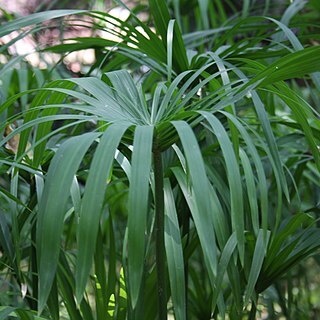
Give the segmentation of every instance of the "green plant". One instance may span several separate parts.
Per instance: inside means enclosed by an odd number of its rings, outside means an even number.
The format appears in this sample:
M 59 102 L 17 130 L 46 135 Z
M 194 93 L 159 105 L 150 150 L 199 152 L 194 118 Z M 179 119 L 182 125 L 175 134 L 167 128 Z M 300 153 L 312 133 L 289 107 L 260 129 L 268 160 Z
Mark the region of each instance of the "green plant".
M 79 12 L 95 19 L 94 26 L 101 29 L 105 20 L 119 27 L 119 42 L 97 38 L 78 38 L 47 49 L 59 53 L 94 47 L 97 51 L 97 63 L 92 69 L 98 76 L 54 80 L 41 88 L 28 90 L 9 97 L 0 108 L 1 113 L 12 109 L 13 104 L 27 95 L 34 97 L 22 113 L 10 112 L 0 131 L 16 120 L 24 119 L 21 125 L 1 140 L 3 146 L 19 134 L 19 147 L 14 156 L 2 148 L 0 161 L 3 175 L 0 240 L 2 248 L 1 269 L 8 277 L 16 304 L 6 297 L 3 304 L 14 306 L 1 309 L 2 315 L 30 316 L 37 311 L 45 318 L 60 319 L 66 312 L 69 319 L 167 319 L 167 312 L 173 312 L 176 319 L 243 318 L 255 319 L 260 297 L 272 286 L 277 286 L 287 272 L 317 251 L 320 245 L 319 229 L 317 223 L 319 183 L 315 176 L 319 178 L 319 112 L 313 108 L 313 98 L 298 93 L 297 81 L 307 76 L 306 88 L 310 94 L 319 90 L 320 48 L 303 43 L 287 26 L 293 15 L 304 8 L 294 3 L 287 10 L 280 21 L 273 18 L 249 17 L 245 1 L 241 18 L 227 19 L 223 28 L 200 31 L 182 35 L 178 23 L 172 20 L 165 1 L 149 0 L 155 31 L 132 14 L 124 23 L 103 12 Z M 0 31 L 4 34 L 23 26 L 70 13 L 66 11 L 38 14 L 4 25 Z M 18 299 L 20 286 L 26 289 L 26 299 Z M 203 24 L 215 26 L 221 21 L 212 18 Z M 115 69 L 125 65 L 131 72 Z M 310 27 L 300 24 L 306 34 Z M 199 1 L 199 11 L 203 12 L 203 2 Z M 286 317 L 286 306 L 285 301 L 281 306 Z M 147 72 L 142 72 L 140 66 L 149 67 Z M 174 309 L 168 311 L 169 300 Z M 179 12 L 174 1 L 174 12 Z

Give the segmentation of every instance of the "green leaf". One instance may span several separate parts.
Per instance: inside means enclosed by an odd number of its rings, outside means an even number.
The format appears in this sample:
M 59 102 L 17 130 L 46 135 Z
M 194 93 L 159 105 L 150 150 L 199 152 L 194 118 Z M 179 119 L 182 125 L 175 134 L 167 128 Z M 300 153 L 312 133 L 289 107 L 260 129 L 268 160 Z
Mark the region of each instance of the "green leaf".
M 40 140 L 47 136 L 51 131 L 53 121 L 47 121 L 39 125 L 36 132 L 36 141 Z M 39 166 L 45 150 L 47 140 L 44 140 L 38 145 L 34 149 L 34 154 L 33 163 L 35 167 Z M 57 92 L 49 96 L 45 101 L 46 104 L 58 104 L 63 103 L 66 97 L 66 94 Z M 60 108 L 51 107 L 44 110 L 41 115 L 43 117 L 53 115 L 55 115 Z M 70 89 L 73 85 L 72 83 L 64 82 L 60 82 L 56 86 L 66 89 Z M 35 100 L 37 104 L 33 104 L 33 107 L 40 105 L 45 102 L 43 99 L 40 101 Z
M 56 271 L 60 248 L 60 242 L 63 229 L 63 222 L 66 209 L 67 201 L 70 195 L 70 191 L 73 179 L 85 153 L 94 140 L 100 135 L 97 133 L 88 133 L 77 137 L 72 138 L 63 143 L 52 160 L 49 169 L 46 179 L 42 197 L 39 204 L 37 231 L 37 242 L 39 273 L 39 311 L 42 312 L 50 292 L 52 284 Z
M 175 317 L 175 319 L 180 320 L 186 319 L 185 282 L 184 263 L 182 246 L 178 221 L 174 197 L 169 180 L 165 180 L 164 187 L 165 215 L 165 243 L 170 283 L 172 299 Z
M 170 26 L 170 16 L 166 1 L 162 0 L 150 0 L 149 2 L 151 14 L 153 15 L 157 32 L 160 34 L 162 41 L 164 45 L 168 50 L 167 46 L 168 42 L 167 36 L 169 33 L 170 37 L 172 31 L 169 32 L 168 24 Z M 188 69 L 188 61 L 185 47 L 183 41 L 180 29 L 178 24 L 175 24 L 173 34 L 173 52 L 174 70 L 180 72 L 184 71 Z
M 255 183 L 255 177 L 251 166 L 250 161 L 247 155 L 243 149 L 240 149 L 240 158 L 243 166 L 244 172 L 247 188 L 247 194 L 249 202 L 250 208 L 250 215 L 252 223 L 253 229 L 254 230 L 256 235 L 259 231 L 259 213 L 257 201 L 258 197 L 257 191 Z
M 254 83 L 259 83 L 258 87 L 262 87 L 280 81 L 293 78 L 298 78 L 317 71 L 320 71 L 320 62 L 318 58 L 320 54 L 320 46 L 314 46 L 295 52 L 291 53 L 279 59 L 267 67 L 246 84 L 246 87 Z
M 296 120 L 302 128 L 311 150 L 314 157 L 315 163 L 320 171 L 320 155 L 316 138 L 317 131 L 313 131 L 311 125 L 308 123 L 314 120 L 316 124 L 318 120 L 314 115 L 312 108 L 303 98 L 299 96 L 290 88 L 284 84 L 278 84 L 271 89 L 271 90 L 281 98 L 288 106 L 291 110 Z
M 252 261 L 251 267 L 248 280 L 246 294 L 245 293 L 244 303 L 246 306 L 249 302 L 249 299 L 253 297 L 255 285 L 256 285 L 264 260 L 266 252 L 266 250 L 270 236 L 270 230 L 267 234 L 267 237 L 264 236 L 264 230 L 260 229 L 257 238 L 253 256 Z
M 68 264 L 66 255 L 61 249 L 60 253 L 60 257 L 57 272 L 57 279 L 60 292 L 62 300 L 63 301 L 69 315 L 70 319 L 81 320 L 82 318 L 80 311 L 76 303 L 74 296 L 75 287 L 74 284 L 74 276 Z M 87 318 L 91 320 L 92 317 L 86 315 L 86 319 Z
M 148 205 L 149 191 L 149 179 L 151 167 L 153 132 L 153 126 L 137 126 L 135 130 L 131 166 L 131 176 L 129 189 L 128 210 L 128 283 L 132 308 L 135 308 L 137 303 L 141 287 L 144 266 L 145 244 L 145 240 L 146 222 L 149 204 Z
M 114 94 L 117 101 L 125 111 L 126 110 L 129 111 L 133 116 L 136 120 L 137 123 L 149 123 L 149 116 L 148 112 L 145 107 L 144 102 L 140 97 L 137 87 L 134 82 L 128 71 L 124 70 L 118 70 L 116 71 L 105 73 L 112 83 L 114 90 Z
M 28 16 L 19 18 L 15 20 L 9 22 L 0 26 L 0 37 L 1 37 L 14 31 L 19 30 L 23 28 L 31 25 L 40 23 L 45 21 L 48 20 L 75 14 L 87 12 L 84 10 L 54 10 L 50 11 L 47 11 L 35 13 Z
M 208 112 L 200 112 L 200 114 L 204 116 L 210 125 L 210 129 L 215 135 L 219 143 L 222 150 L 223 155 L 227 170 L 228 181 L 230 189 L 231 211 L 231 218 L 233 230 L 235 230 L 238 242 L 238 246 L 240 259 L 243 265 L 244 261 L 244 221 L 243 202 L 243 198 L 242 183 L 240 174 L 239 167 L 233 147 L 231 142 L 226 131 L 220 121 L 213 115 Z
M 212 285 L 214 286 L 217 266 L 217 251 L 214 233 L 214 228 L 211 208 L 210 204 L 209 183 L 205 170 L 203 160 L 198 143 L 192 130 L 186 122 L 180 121 L 173 121 L 172 123 L 175 127 L 179 135 L 184 151 L 187 162 L 188 170 L 188 175 L 191 177 L 192 189 L 194 193 L 194 198 L 197 210 L 191 210 L 205 259 L 206 265 Z
M 270 245 L 268 249 L 268 263 L 266 264 L 266 268 L 273 260 L 275 260 L 277 255 L 280 251 L 281 247 L 285 241 L 287 239 L 296 233 L 299 228 L 305 223 L 309 223 L 313 220 L 312 219 L 308 214 L 302 213 L 300 213 L 295 215 L 286 221 L 285 219 L 282 224 L 278 233 L 273 236 L 272 237 Z
M 262 227 L 266 232 L 268 225 L 268 194 L 267 181 L 263 165 L 262 160 L 255 146 L 256 141 L 251 137 L 247 131 L 242 123 L 235 117 L 231 114 L 224 111 L 220 112 L 230 119 L 234 124 L 238 130 L 241 136 L 244 140 L 250 153 L 256 168 L 258 183 L 260 199 L 260 203 L 261 219 Z M 252 209 L 251 212 L 251 216 L 253 227 L 255 227 L 258 219 L 255 204 L 251 204 Z M 248 193 L 251 187 L 247 185 Z M 254 231 L 258 232 L 258 228 Z M 255 201 L 258 199 L 254 199 Z
M 168 8 L 165 1 L 163 0 L 151 0 L 149 1 L 150 11 L 154 19 L 155 24 L 157 32 L 161 35 L 162 40 L 165 45 L 166 43 L 167 32 L 167 28 L 170 18 L 170 16 Z
M 11 307 L 0 307 L 0 319 L 7 319 L 10 314 L 14 312 L 17 308 Z
M 116 150 L 124 133 L 130 124 L 121 124 L 117 123 L 110 126 L 105 132 L 102 137 L 94 155 L 90 168 L 82 201 L 78 231 L 78 246 L 82 249 L 78 251 L 76 268 L 76 298 L 80 302 L 85 289 L 90 270 L 92 263 L 95 245 L 100 218 L 101 210 L 103 205 L 107 183 L 107 179 L 110 173 L 114 159 Z
M 221 253 L 218 266 L 217 279 L 216 284 L 214 288 L 214 291 L 212 301 L 212 306 L 213 310 L 215 309 L 218 299 L 219 295 L 221 295 L 221 289 L 224 277 L 225 272 L 227 271 L 230 260 L 233 254 L 237 244 L 237 240 L 236 235 L 237 234 L 233 233 L 228 240 L 226 244 Z
M 204 29 L 209 29 L 208 11 L 209 1 L 209 0 L 198 0 L 200 11 L 201 16 L 203 20 L 202 22 L 203 24 Z
M 170 20 L 168 25 L 167 36 L 167 64 L 168 82 L 171 82 L 172 70 L 173 49 L 173 32 L 174 28 L 175 20 Z

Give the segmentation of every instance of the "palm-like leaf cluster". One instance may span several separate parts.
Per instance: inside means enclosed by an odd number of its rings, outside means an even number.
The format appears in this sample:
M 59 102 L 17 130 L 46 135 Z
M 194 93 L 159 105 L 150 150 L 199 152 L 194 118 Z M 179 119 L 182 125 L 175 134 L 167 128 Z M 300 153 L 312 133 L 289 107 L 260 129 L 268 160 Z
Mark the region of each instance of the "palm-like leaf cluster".
M 240 16 L 229 17 L 221 0 L 210 4 L 200 0 L 194 12 L 200 31 L 185 23 L 186 12 L 173 0 L 173 11 L 177 20 L 171 19 L 169 8 L 164 0 L 149 0 L 153 28 L 139 20 L 133 11 L 126 22 L 101 12 L 55 11 L 19 19 L 1 27 L 1 36 L 22 27 L 69 14 L 82 14 L 92 18 L 92 27 L 114 33 L 122 41 L 97 38 L 77 38 L 46 49 L 60 54 L 86 48 L 96 48 L 97 62 L 85 77 L 53 80 L 42 87 L 31 85 L 15 95 L 7 91 L 0 112 L 4 120 L 0 130 L 4 131 L 13 121 L 21 124 L 1 140 L 1 209 L 0 231 L 2 271 L 10 276 L 12 288 L 27 288 L 23 305 L 0 309 L 0 316 L 15 315 L 29 317 L 28 309 L 39 312 L 45 318 L 60 319 L 64 309 L 70 319 L 166 319 L 170 304 L 176 319 L 240 318 L 246 314 L 255 319 L 260 296 L 269 288 L 277 285 L 285 274 L 304 259 L 316 253 L 320 245 L 320 231 L 316 223 L 319 188 L 319 113 L 316 107 L 319 93 L 320 47 L 307 44 L 308 36 L 320 25 L 306 26 L 304 19 L 310 19 L 306 2 L 293 2 L 279 19 L 249 16 L 249 2 L 245 1 Z M 13 156 L 4 147 L 19 135 L 19 145 Z M 304 32 L 300 39 L 289 27 L 290 23 Z M 304 97 L 297 83 L 302 83 L 312 96 Z M 306 9 L 302 20 L 295 21 L 295 14 Z M 281 302 L 283 313 L 289 317 L 291 311 Z M 25 105 L 20 112 L 14 111 L 19 102 Z M 8 71 L 4 66 L 0 75 L 4 78 Z M 221 13 L 218 17 L 213 8 L 218 8 Z M 113 27 L 106 30 L 106 22 Z

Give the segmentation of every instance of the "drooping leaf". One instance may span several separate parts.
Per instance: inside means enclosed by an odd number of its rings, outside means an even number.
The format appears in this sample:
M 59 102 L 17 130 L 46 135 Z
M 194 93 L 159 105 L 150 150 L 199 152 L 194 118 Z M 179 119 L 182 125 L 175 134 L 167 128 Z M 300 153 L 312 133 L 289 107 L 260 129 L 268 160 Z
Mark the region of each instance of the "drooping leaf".
M 77 259 L 76 280 L 76 298 L 80 302 L 85 289 L 90 270 L 92 264 L 93 256 L 101 212 L 107 185 L 107 180 L 113 163 L 116 150 L 124 132 L 128 128 L 129 124 L 119 124 L 117 123 L 109 127 L 102 136 L 92 161 L 82 201 L 78 231 L 78 245 L 81 249 L 78 253 Z
M 70 194 L 70 190 L 74 176 L 80 164 L 85 153 L 94 140 L 99 136 L 99 133 L 89 133 L 72 138 L 61 145 L 52 161 L 47 175 L 42 197 L 39 204 L 37 234 L 37 244 L 39 271 L 39 312 L 43 310 L 51 289 L 53 279 L 55 275 L 59 256 L 61 238 L 63 227 L 63 222 L 68 198 Z
M 211 214 L 212 214 L 210 206 L 210 197 L 208 193 L 209 188 L 209 184 L 199 147 L 195 137 L 189 125 L 182 121 L 175 121 L 173 123 L 179 135 L 184 151 L 187 162 L 188 170 L 188 174 L 190 175 L 196 208 L 196 210 L 192 211 L 193 217 L 205 258 L 206 264 L 212 285 L 214 285 L 217 265 L 217 252 L 214 234 L 213 220 Z
M 228 136 L 226 131 L 222 125 L 216 117 L 208 112 L 200 112 L 206 119 L 210 123 L 210 128 L 214 133 L 221 147 L 227 169 L 227 173 L 230 190 L 232 226 L 236 234 L 238 242 L 239 254 L 242 263 L 244 263 L 244 224 L 243 201 L 243 196 L 241 179 L 236 157 L 232 144 Z
M 175 205 L 174 198 L 169 181 L 165 179 L 164 190 L 165 212 L 165 241 L 166 253 L 168 264 L 169 277 L 173 304 L 175 317 L 178 320 L 182 320 L 186 318 L 185 283 L 184 263 L 183 256 L 182 245 L 180 235 L 179 227 Z
M 145 246 L 146 241 L 145 238 L 146 222 L 148 209 L 149 187 L 149 178 L 151 167 L 151 156 L 153 136 L 153 126 L 137 126 L 135 130 L 132 156 L 131 167 L 131 175 L 129 191 L 128 208 L 128 259 L 129 289 L 132 308 L 135 308 L 137 304 L 142 281 L 144 264 Z

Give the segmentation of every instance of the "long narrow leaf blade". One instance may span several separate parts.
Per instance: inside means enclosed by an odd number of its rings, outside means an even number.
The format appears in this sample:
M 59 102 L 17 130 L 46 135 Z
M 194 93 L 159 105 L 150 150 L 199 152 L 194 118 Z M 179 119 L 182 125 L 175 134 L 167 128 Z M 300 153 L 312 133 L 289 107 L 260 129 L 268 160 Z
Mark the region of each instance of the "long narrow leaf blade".
M 193 216 L 202 248 L 205 258 L 206 264 L 212 285 L 214 286 L 217 264 L 217 255 L 216 242 L 214 232 L 212 213 L 210 206 L 209 184 L 204 165 L 203 160 L 198 143 L 192 130 L 188 124 L 182 121 L 174 121 L 173 123 L 179 135 L 184 151 L 188 166 L 195 199 L 198 210 L 193 213 L 198 212 L 199 214 L 194 214 Z
M 39 311 L 42 311 L 48 298 L 56 270 L 59 256 L 61 235 L 63 228 L 63 222 L 68 198 L 70 194 L 70 190 L 74 176 L 79 166 L 86 151 L 99 134 L 95 133 L 88 133 L 71 139 L 61 145 L 53 159 L 49 168 L 41 200 L 39 206 L 37 232 L 37 241 L 39 272 Z
M 223 126 L 217 118 L 213 115 L 208 112 L 200 112 L 206 118 L 210 125 L 212 130 L 217 138 L 221 148 L 224 158 L 225 163 L 227 168 L 227 173 L 230 190 L 231 210 L 232 224 L 233 230 L 235 230 L 238 241 L 239 254 L 241 262 L 244 263 L 244 222 L 243 199 L 242 183 L 240 174 L 239 167 L 233 147 L 231 142 L 226 131 Z
M 256 243 L 254 252 L 250 271 L 248 281 L 244 304 L 247 305 L 249 301 L 250 298 L 252 298 L 254 291 L 255 286 L 260 273 L 266 252 L 266 250 L 270 236 L 270 231 L 268 232 L 267 237 L 264 237 L 264 230 L 260 229 Z
M 78 251 L 76 275 L 76 297 L 78 301 L 80 301 L 84 292 L 92 263 L 96 239 L 98 230 L 100 214 L 102 207 L 109 174 L 113 163 L 116 150 L 121 139 L 129 124 L 120 124 L 116 123 L 108 128 L 103 135 L 95 153 L 90 169 L 82 202 L 78 231 L 78 247 L 82 249 Z
M 132 158 L 131 177 L 129 190 L 128 211 L 128 259 L 129 289 L 132 307 L 135 308 L 138 300 L 142 280 L 144 265 L 145 243 L 145 239 L 146 221 L 148 209 L 149 187 L 149 179 L 151 167 L 153 132 L 153 126 L 138 126 L 135 131 Z
M 173 195 L 169 180 L 166 180 L 164 186 L 165 212 L 165 241 L 166 253 L 168 264 L 169 277 L 173 304 L 174 309 L 175 319 L 180 320 L 186 319 L 185 282 L 184 264 L 182 246 L 180 235 L 179 227 L 175 205 L 175 201 Z
M 43 22 L 47 20 L 80 13 L 84 13 L 86 11 L 82 10 L 51 10 L 53 11 L 48 11 L 35 13 L 25 17 L 22 17 L 7 23 L 1 26 L 0 31 L 0 37 L 1 37 L 14 31 L 19 30 L 25 27 Z

